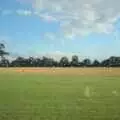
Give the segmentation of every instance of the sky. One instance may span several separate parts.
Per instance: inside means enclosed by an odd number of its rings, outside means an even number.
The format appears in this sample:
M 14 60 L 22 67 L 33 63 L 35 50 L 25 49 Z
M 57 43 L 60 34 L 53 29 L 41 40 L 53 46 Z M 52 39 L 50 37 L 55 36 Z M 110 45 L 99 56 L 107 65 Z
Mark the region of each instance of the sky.
M 120 35 L 119 37 L 120 31 L 120 6 L 119 8 L 120 1 L 118 0 L 73 0 L 16 0 L 0 0 L 0 41 L 6 45 L 6 50 L 10 51 L 11 56 L 16 56 L 20 55 L 25 56 L 40 56 L 45 55 L 59 60 L 61 56 L 65 56 L 70 57 L 75 54 L 82 58 L 86 57 L 93 59 L 102 59 L 106 58 L 110 56 L 120 56 Z

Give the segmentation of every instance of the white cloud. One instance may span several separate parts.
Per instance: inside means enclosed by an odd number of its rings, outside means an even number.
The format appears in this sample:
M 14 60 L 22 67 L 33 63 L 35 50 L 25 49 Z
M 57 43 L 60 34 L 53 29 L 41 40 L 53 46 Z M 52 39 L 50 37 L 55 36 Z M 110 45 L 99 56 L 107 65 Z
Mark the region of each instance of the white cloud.
M 1 15 L 13 15 L 14 14 L 26 16 L 30 16 L 34 14 L 31 10 L 29 10 L 19 9 L 15 11 L 8 9 L 4 9 L 0 8 L 0 11 Z
M 47 39 L 51 40 L 55 40 L 56 38 L 55 34 L 51 33 L 46 33 L 45 35 L 44 33 L 44 38 Z
M 15 12 L 19 15 L 30 16 L 32 15 L 32 11 L 28 10 L 24 10 L 20 9 L 22 10 L 18 10 Z
M 67 35 L 67 36 L 72 35 L 72 36 L 77 35 L 87 35 L 92 32 L 103 33 L 109 34 L 110 33 L 114 31 L 114 23 L 120 16 L 120 6 L 119 8 L 120 1 L 118 0 L 33 0 L 33 4 L 34 8 L 38 13 L 43 11 L 47 11 L 47 15 L 46 15 L 45 19 L 48 19 L 53 20 L 53 18 L 61 23 L 60 26 L 63 32 L 68 34 Z
M 48 13 L 43 13 L 45 14 L 39 14 L 39 15 L 41 18 L 42 19 L 49 22 L 53 21 L 57 21 L 57 19 L 56 18 L 52 16 L 47 14 Z
M 41 19 L 47 21 L 48 22 L 52 22 L 52 21 L 56 22 L 57 21 L 56 17 L 53 16 L 48 14 L 47 12 L 43 13 L 42 12 L 34 11 L 33 14 L 40 17 Z

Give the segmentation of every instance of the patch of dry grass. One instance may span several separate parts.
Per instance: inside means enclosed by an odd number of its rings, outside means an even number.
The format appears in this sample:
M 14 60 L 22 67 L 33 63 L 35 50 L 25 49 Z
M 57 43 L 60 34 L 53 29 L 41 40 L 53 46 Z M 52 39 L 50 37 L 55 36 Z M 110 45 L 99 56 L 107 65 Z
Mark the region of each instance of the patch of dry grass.
M 92 76 L 90 75 L 95 76 L 120 76 L 120 68 L 2 68 L 4 69 L 0 69 L 0 71 L 11 71 L 23 73 L 37 73 L 51 75 L 76 75 L 85 76 L 89 75 Z

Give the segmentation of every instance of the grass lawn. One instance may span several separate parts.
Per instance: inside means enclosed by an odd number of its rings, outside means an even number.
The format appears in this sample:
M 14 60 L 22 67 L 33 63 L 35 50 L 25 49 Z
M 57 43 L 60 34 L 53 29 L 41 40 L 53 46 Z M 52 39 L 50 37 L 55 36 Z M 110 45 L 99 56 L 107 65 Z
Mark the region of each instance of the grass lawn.
M 55 75 L 36 73 L 38 74 L 27 73 L 22 73 L 16 72 L 9 70 L 0 70 L 0 120 L 120 120 L 120 76 L 116 76 L 88 75 L 68 75 L 70 74 L 62 75 Z

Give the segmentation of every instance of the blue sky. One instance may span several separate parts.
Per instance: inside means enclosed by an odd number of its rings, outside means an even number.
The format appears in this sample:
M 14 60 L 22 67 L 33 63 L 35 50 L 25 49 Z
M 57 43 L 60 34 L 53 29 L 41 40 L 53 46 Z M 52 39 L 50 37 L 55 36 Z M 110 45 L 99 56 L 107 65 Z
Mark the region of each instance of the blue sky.
M 5 43 L 7 45 L 6 49 L 10 51 L 14 55 L 34 56 L 47 55 L 52 56 L 57 58 L 66 55 L 69 57 L 73 54 L 77 54 L 81 57 L 85 57 L 103 59 L 107 57 L 115 55 L 120 57 L 120 49 L 119 44 L 120 46 L 119 33 L 120 26 L 119 17 L 120 9 L 118 5 L 120 1 L 116 0 L 103 0 L 98 3 L 93 0 L 89 4 L 89 0 L 86 0 L 85 3 L 80 0 L 75 0 L 73 6 L 73 1 L 69 0 L 69 2 L 65 2 L 68 0 L 61 2 L 50 0 L 0 0 L 0 41 Z M 102 6 L 106 4 L 108 6 Z M 102 7 L 98 7 L 98 5 L 101 6 Z M 105 12 L 100 12 L 103 10 Z

